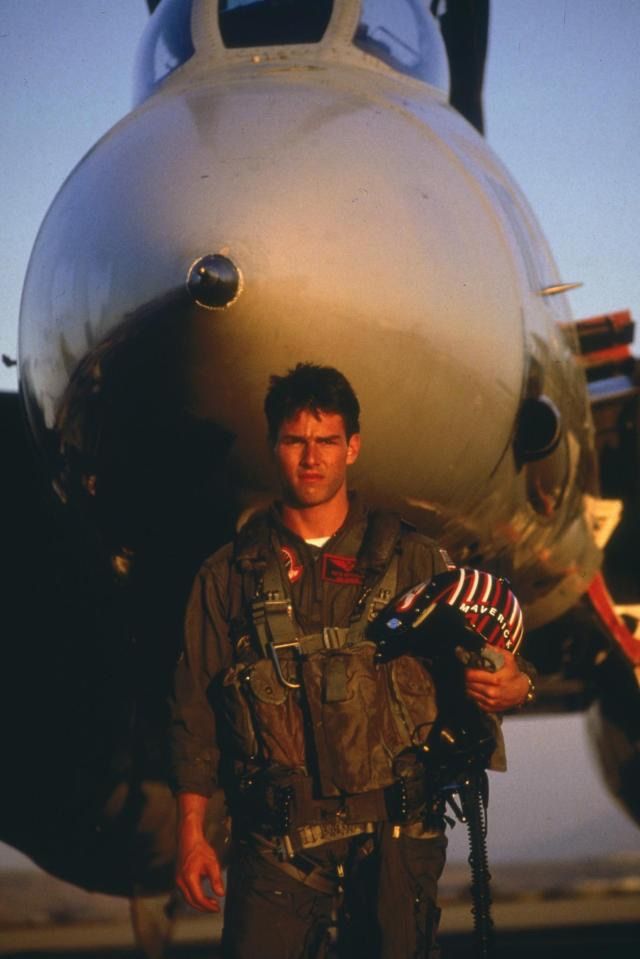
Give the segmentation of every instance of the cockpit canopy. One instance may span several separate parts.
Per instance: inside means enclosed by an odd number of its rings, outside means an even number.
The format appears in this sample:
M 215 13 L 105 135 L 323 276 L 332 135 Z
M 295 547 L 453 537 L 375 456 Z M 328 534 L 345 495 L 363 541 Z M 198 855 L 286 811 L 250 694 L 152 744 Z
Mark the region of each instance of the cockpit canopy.
M 247 48 L 282 45 L 311 44 L 319 43 L 323 38 L 329 25 L 334 5 L 333 0 L 221 0 L 218 4 L 218 16 L 221 38 L 225 48 Z
M 247 50 L 267 50 L 274 47 L 305 47 L 331 43 L 332 54 L 340 61 L 357 50 L 367 55 L 359 61 L 364 65 L 368 56 L 396 71 L 448 91 L 448 72 L 446 56 L 437 20 L 430 13 L 426 0 L 207 0 L 218 11 L 211 20 L 212 28 L 205 38 L 193 37 L 192 12 L 197 0 L 162 0 L 150 20 L 139 46 L 135 70 L 134 102 L 137 106 L 155 92 L 164 81 L 205 47 L 204 54 L 218 60 L 220 64 L 237 61 L 237 52 Z

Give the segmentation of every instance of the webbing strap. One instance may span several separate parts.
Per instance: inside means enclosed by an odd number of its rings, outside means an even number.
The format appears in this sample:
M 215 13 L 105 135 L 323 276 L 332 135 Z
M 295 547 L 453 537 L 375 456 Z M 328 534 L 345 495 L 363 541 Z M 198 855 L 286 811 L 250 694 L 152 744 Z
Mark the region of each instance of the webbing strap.
M 337 894 L 339 884 L 339 880 L 336 874 L 331 874 L 320 866 L 314 866 L 308 871 L 301 869 L 294 865 L 289 861 L 276 857 L 272 860 L 272 864 L 296 880 L 322 894 L 332 896 Z
M 373 513 L 365 536 L 366 554 L 373 563 L 367 570 L 361 592 L 353 610 L 349 627 L 324 626 L 321 632 L 304 635 L 295 620 L 289 582 L 280 562 L 280 545 L 275 531 L 269 530 L 268 548 L 263 553 L 266 560 L 259 594 L 252 600 L 252 616 L 262 656 L 270 656 L 279 648 L 295 646 L 304 656 L 325 650 L 337 650 L 364 642 L 366 626 L 396 593 L 398 578 L 398 558 L 397 547 L 401 526 L 399 519 L 389 514 Z
M 253 604 L 253 618 L 264 655 L 270 641 L 274 647 L 288 646 L 294 643 L 302 654 L 309 655 L 324 650 L 336 650 L 361 643 L 365 638 L 366 624 L 388 603 L 395 593 L 398 574 L 398 556 L 394 553 L 377 590 L 369 590 L 359 616 L 347 627 L 324 626 L 322 632 L 299 635 L 293 616 L 293 608 L 290 598 L 257 598 Z M 280 591 L 266 589 L 267 574 L 265 571 L 265 595 L 269 597 L 280 596 Z M 277 563 L 267 563 L 267 569 Z M 274 584 L 270 576 L 270 585 Z
M 292 616 L 292 603 L 287 599 L 265 599 L 262 594 L 252 601 L 252 616 L 262 656 L 267 657 L 272 647 L 281 647 L 295 645 L 297 641 L 296 629 Z
M 252 602 L 252 615 L 262 655 L 269 656 L 273 646 L 279 647 L 296 643 L 298 631 L 293 618 L 293 606 L 286 578 L 283 574 L 279 562 L 280 548 L 275 534 L 270 531 L 269 548 L 266 553 L 266 563 L 259 591 Z
M 301 856 L 295 854 L 294 850 L 281 850 L 281 843 L 272 842 L 259 834 L 253 833 L 252 839 L 259 854 L 273 865 L 299 882 L 325 895 L 332 895 L 336 893 L 339 882 L 337 874 L 333 869 L 323 867 Z
M 363 603 L 356 604 L 349 629 L 349 645 L 353 645 L 363 640 L 366 627 L 369 622 L 374 619 L 378 612 L 389 603 L 397 591 L 398 575 L 398 552 L 394 549 L 381 580 L 376 588 L 369 587 Z M 362 604 L 362 610 L 357 609 Z
M 336 627 L 324 627 L 321 633 L 317 633 L 304 635 L 298 638 L 299 650 L 303 655 L 310 655 L 323 650 L 337 650 L 346 646 L 349 638 L 350 631 L 348 628 Z

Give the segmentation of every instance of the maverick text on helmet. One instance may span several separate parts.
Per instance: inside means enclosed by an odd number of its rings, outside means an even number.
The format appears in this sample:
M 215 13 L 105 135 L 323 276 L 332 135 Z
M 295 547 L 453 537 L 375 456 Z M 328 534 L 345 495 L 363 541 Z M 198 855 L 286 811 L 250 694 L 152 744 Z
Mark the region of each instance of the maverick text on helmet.
M 378 616 L 369 629 L 369 635 L 378 645 L 379 654 L 382 659 L 392 658 L 409 648 L 416 653 L 429 656 L 437 651 L 438 640 L 443 631 L 455 630 L 455 635 L 448 637 L 455 643 L 460 641 L 464 631 L 470 640 L 469 632 L 485 645 L 506 649 L 515 654 L 524 636 L 523 618 L 521 608 L 506 579 L 481 571 L 463 567 L 438 574 L 429 581 L 418 584 L 394 599 Z

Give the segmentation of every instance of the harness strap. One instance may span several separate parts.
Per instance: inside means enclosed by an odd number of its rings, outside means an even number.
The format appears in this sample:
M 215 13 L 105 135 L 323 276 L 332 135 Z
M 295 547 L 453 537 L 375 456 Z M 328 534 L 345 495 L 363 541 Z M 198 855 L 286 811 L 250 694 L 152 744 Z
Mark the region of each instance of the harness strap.
M 280 594 L 272 591 L 261 595 L 256 596 L 252 602 L 252 617 L 257 637 L 261 655 L 266 658 L 271 655 L 272 646 L 280 648 L 296 645 L 297 641 L 296 630 L 293 620 L 293 608 L 289 598 L 276 598 Z
M 308 656 L 321 651 L 338 650 L 355 645 L 363 641 L 364 637 L 362 627 L 356 629 L 353 625 L 349 627 L 337 627 L 327 626 L 323 627 L 322 632 L 304 635 L 297 638 L 295 642 L 296 647 L 300 654 Z M 369 605 L 381 606 L 386 605 L 388 601 L 383 598 L 390 591 L 382 588 Z M 276 647 L 288 645 L 287 643 L 279 644 L 274 641 Z M 394 578 L 392 570 L 390 578 Z
M 282 648 L 294 645 L 302 655 L 308 655 L 325 650 L 336 650 L 363 642 L 366 626 L 390 600 L 396 592 L 398 577 L 398 555 L 395 549 L 397 539 L 394 537 L 393 548 L 381 577 L 380 571 L 373 571 L 371 577 L 375 581 L 368 585 L 366 576 L 361 595 L 354 608 L 349 627 L 326 626 L 318 633 L 300 635 L 294 619 L 293 604 L 278 561 L 276 547 L 272 550 L 264 572 L 263 592 L 252 601 L 252 615 L 262 655 L 267 657 L 271 648 Z M 378 579 L 378 589 L 373 588 Z
M 354 646 L 364 641 L 366 626 L 389 601 L 397 590 L 398 572 L 398 546 L 402 523 L 396 515 L 381 511 L 371 513 L 358 556 L 358 566 L 364 569 L 364 579 L 362 589 L 350 617 L 349 627 L 324 626 L 321 632 L 303 635 L 296 622 L 289 583 L 280 563 L 280 545 L 276 532 L 268 527 L 266 517 L 252 519 L 249 530 L 243 530 L 237 545 L 236 561 L 245 575 L 250 576 L 259 571 L 263 578 L 258 591 L 251 601 L 251 615 L 261 657 L 273 659 L 279 675 L 278 650 L 293 647 L 302 655 L 309 656 L 322 651 L 337 650 Z
M 275 836 L 300 833 L 308 827 L 313 827 L 313 833 L 324 836 L 323 842 L 352 832 L 352 827 L 372 822 L 407 823 L 423 817 L 426 805 L 430 803 L 431 795 L 423 763 L 414 760 L 405 768 L 398 769 L 398 777 L 387 786 L 356 794 L 317 798 L 313 797 L 313 782 L 311 776 L 300 774 L 271 778 L 265 774 L 247 778 L 243 783 L 241 791 L 241 805 L 238 809 L 238 819 L 254 829 L 261 816 L 263 828 Z
M 386 789 L 381 788 L 354 795 L 316 799 L 312 798 L 312 779 L 306 776 L 298 776 L 291 779 L 286 797 L 289 805 L 285 819 L 294 826 L 323 825 L 352 825 L 370 821 L 375 823 L 389 819 L 388 800 L 388 789 L 395 789 L 395 783 Z
M 289 582 L 280 562 L 280 542 L 267 514 L 255 514 L 238 533 L 234 546 L 234 565 L 242 576 L 244 601 L 251 603 L 251 616 L 257 634 L 260 656 L 269 657 L 271 644 L 279 646 L 301 640 L 300 629 L 296 624 Z M 357 569 L 363 573 L 363 585 L 350 617 L 350 635 L 345 638 L 340 628 L 327 627 L 308 644 L 309 652 L 339 648 L 361 642 L 365 625 L 397 592 L 397 556 L 402 528 L 409 528 L 397 514 L 382 509 L 370 512 L 357 557 Z M 237 632 L 240 636 L 246 629 L 239 609 L 231 609 L 230 620 L 239 622 Z M 261 581 L 256 593 L 256 573 Z
M 292 854 L 292 856 L 285 852 L 284 858 L 279 843 L 270 841 L 259 834 L 252 834 L 252 840 L 261 856 L 267 859 L 274 866 L 297 881 L 325 895 L 334 895 L 338 892 L 339 878 L 336 870 L 322 866 L 301 855 Z

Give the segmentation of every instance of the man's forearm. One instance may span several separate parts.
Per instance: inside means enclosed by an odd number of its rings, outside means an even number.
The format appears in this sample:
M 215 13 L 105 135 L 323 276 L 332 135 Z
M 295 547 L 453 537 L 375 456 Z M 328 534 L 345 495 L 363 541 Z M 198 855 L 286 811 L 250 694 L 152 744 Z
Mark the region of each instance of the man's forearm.
M 220 866 L 216 853 L 206 840 L 204 833 L 204 822 L 208 798 L 200 794 L 184 792 L 178 795 L 178 848 L 176 876 L 176 882 L 187 903 L 196 909 L 213 912 L 219 911 L 218 898 L 223 897 L 225 893 Z M 213 895 L 209 896 L 203 889 L 202 883 L 205 878 L 209 880 Z
M 188 844 L 204 838 L 204 828 L 205 814 L 208 801 L 208 797 L 195 793 L 183 792 L 178 795 L 178 834 L 181 841 Z

